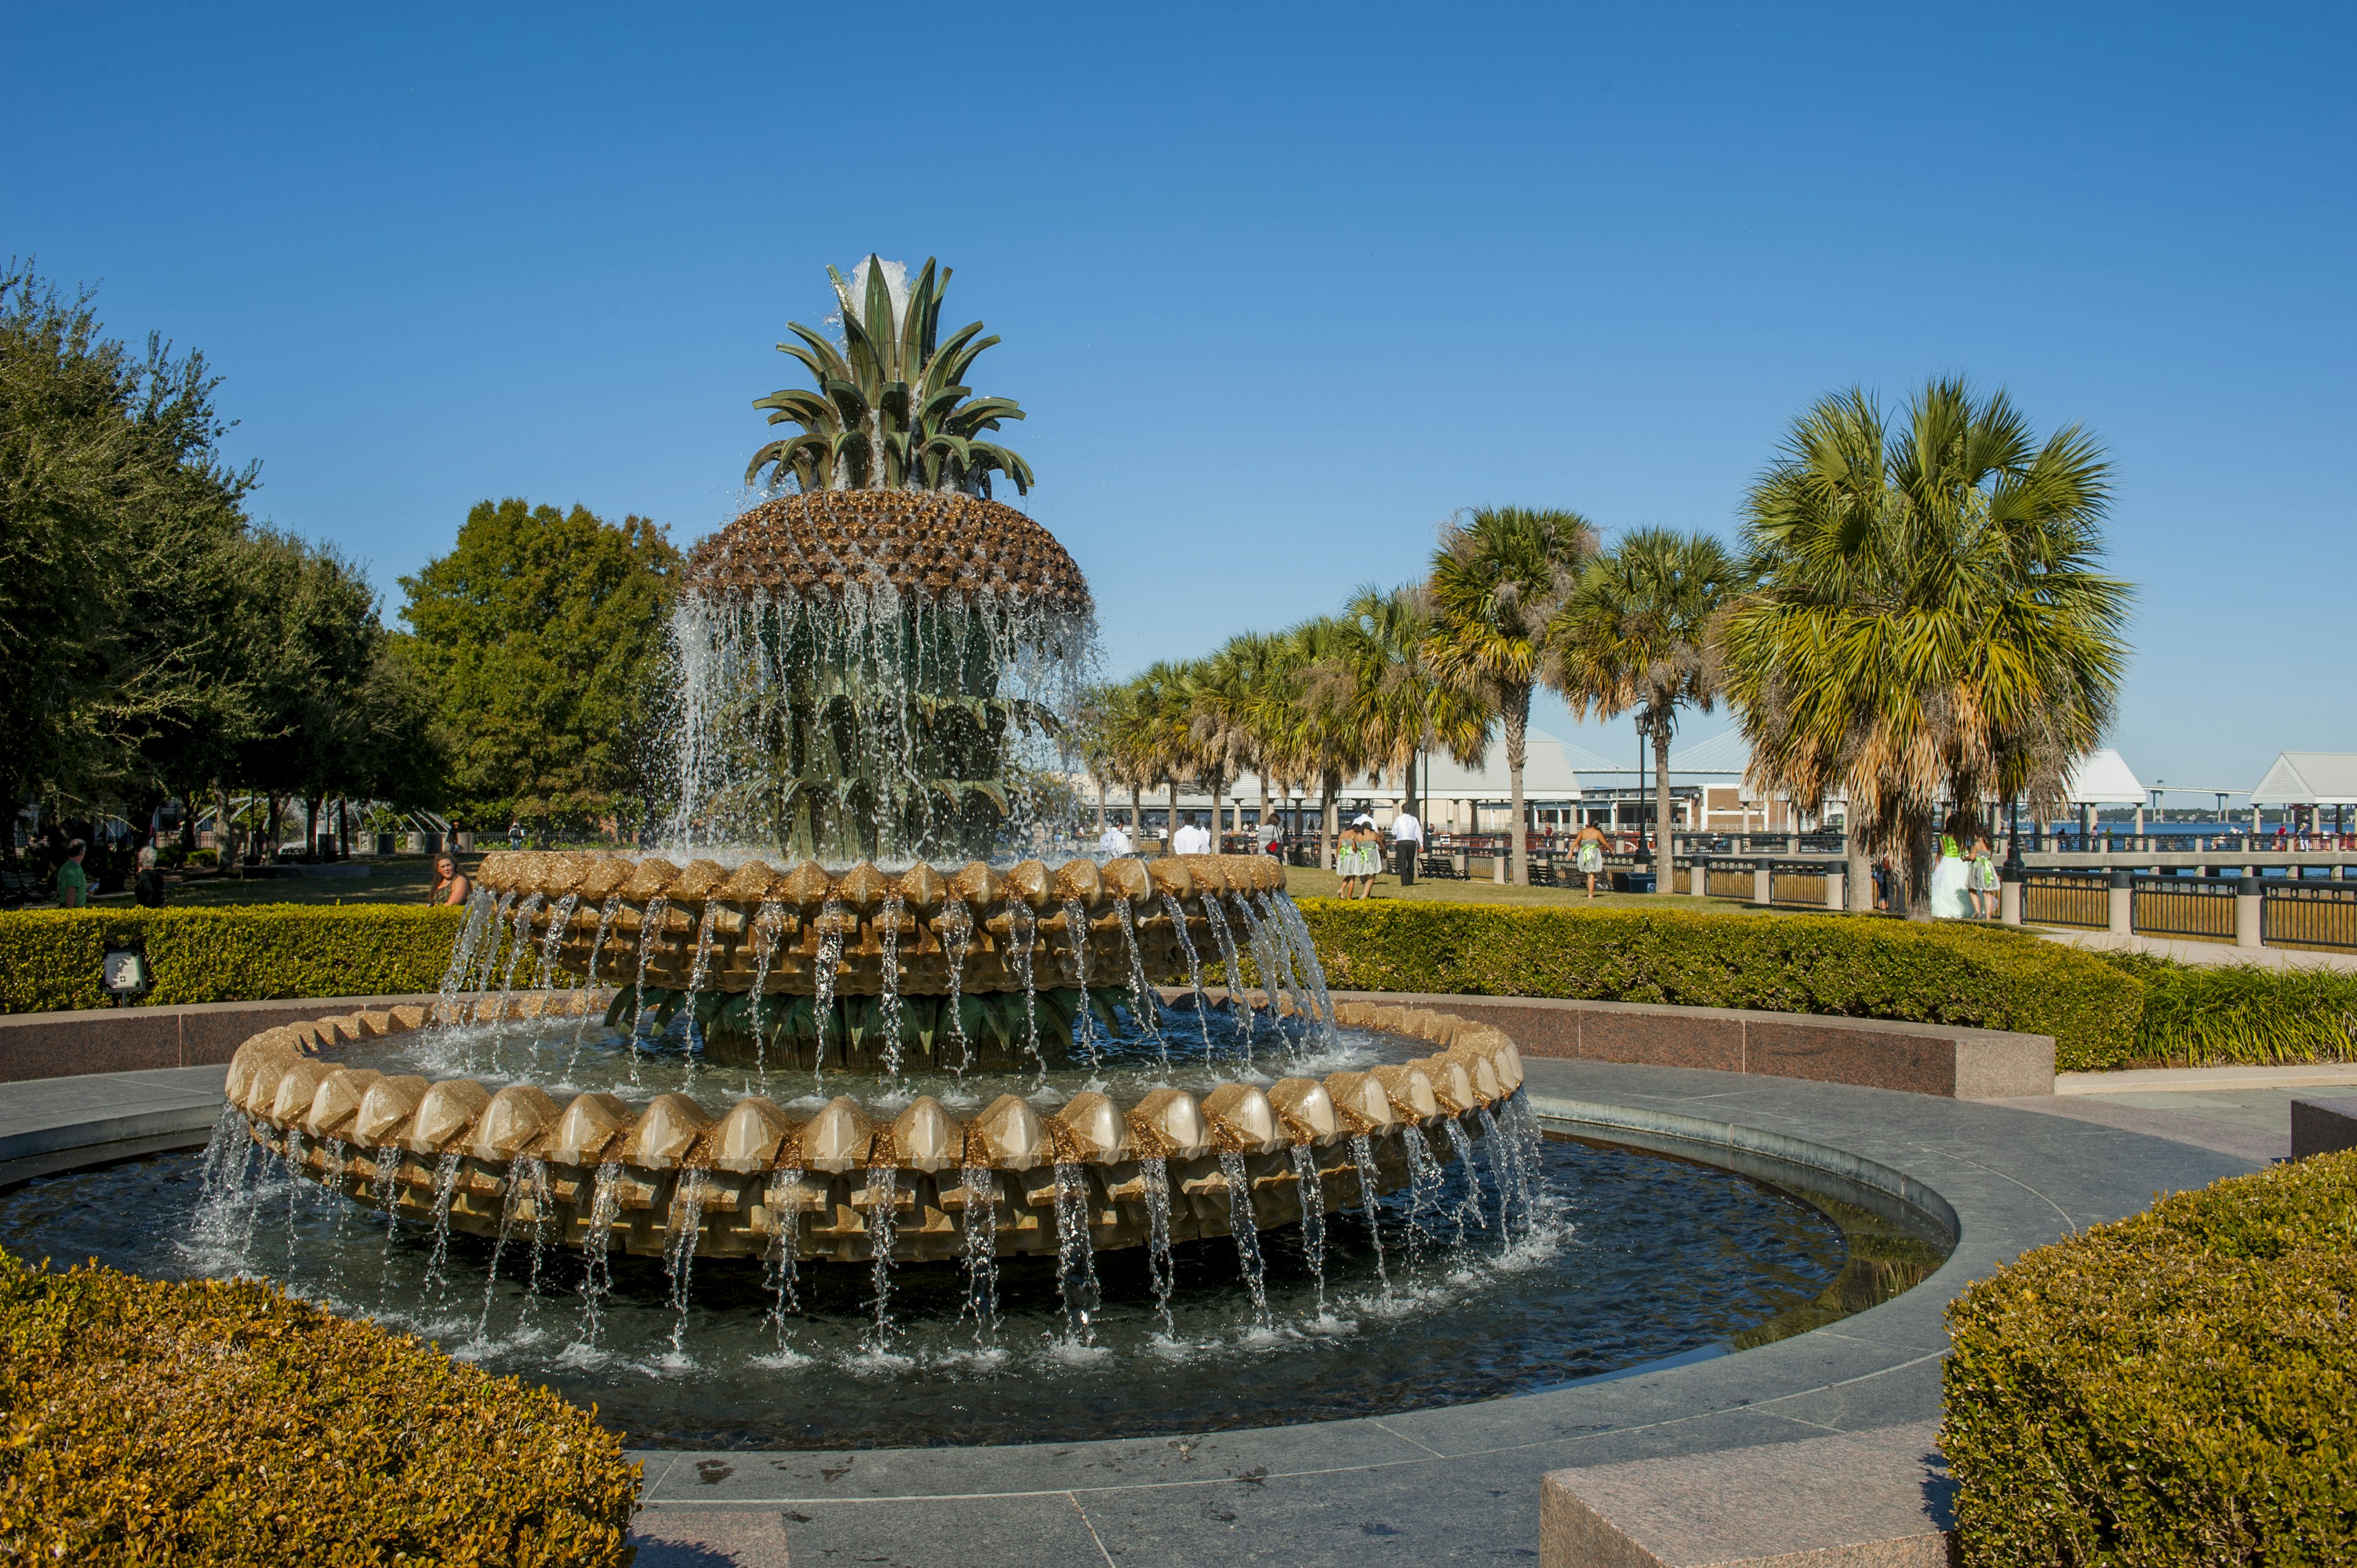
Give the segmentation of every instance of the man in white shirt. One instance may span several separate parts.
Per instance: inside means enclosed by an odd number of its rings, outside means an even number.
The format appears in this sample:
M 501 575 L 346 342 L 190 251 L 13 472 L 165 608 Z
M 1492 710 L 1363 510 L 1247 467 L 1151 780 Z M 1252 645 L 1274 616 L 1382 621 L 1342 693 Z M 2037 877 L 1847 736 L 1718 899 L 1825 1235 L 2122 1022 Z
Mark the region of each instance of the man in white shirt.
M 1395 866 L 1402 886 L 1415 885 L 1417 859 L 1421 851 L 1423 834 L 1420 822 L 1405 804 L 1394 817 L 1390 828 L 1394 848 Z
M 1134 854 L 1134 845 L 1119 823 L 1109 820 L 1097 843 L 1098 854 L 1110 857 L 1125 856 Z
M 1206 854 L 1211 853 L 1211 834 L 1190 816 L 1175 832 L 1172 839 L 1171 851 L 1174 854 Z

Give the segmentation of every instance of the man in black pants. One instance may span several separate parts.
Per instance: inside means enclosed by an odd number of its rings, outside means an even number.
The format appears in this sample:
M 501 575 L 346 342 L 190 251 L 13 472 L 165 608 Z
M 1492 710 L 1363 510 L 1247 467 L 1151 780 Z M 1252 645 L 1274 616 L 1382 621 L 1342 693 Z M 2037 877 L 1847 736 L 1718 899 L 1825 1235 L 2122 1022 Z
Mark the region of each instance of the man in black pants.
M 1422 842 L 1422 825 L 1405 803 L 1391 823 L 1396 873 L 1403 886 L 1414 886 Z

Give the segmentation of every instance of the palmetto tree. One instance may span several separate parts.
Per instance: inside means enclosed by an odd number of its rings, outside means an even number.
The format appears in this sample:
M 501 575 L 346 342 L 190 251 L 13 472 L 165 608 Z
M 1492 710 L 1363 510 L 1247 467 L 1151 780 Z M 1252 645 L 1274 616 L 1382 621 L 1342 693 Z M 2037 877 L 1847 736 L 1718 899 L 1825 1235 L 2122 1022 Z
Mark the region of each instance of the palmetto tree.
M 1424 602 L 1431 625 L 1424 645 L 1426 664 L 1441 681 L 1484 702 L 1496 712 L 1504 732 L 1511 788 L 1512 881 L 1519 886 L 1529 883 L 1523 783 L 1531 697 L 1543 668 L 1547 628 L 1585 566 L 1597 552 L 1596 531 L 1574 511 L 1479 508 L 1444 530 L 1426 585 Z
M 1026 494 L 1034 476 L 1019 455 L 979 436 L 1025 414 L 1013 400 L 974 396 L 963 381 L 977 356 L 998 341 L 977 320 L 940 341 L 939 315 L 952 271 L 929 258 L 917 280 L 897 301 L 889 265 L 872 253 L 848 281 L 828 268 L 841 309 L 842 345 L 797 322 L 788 326 L 800 342 L 777 345 L 809 369 L 817 389 L 787 388 L 753 403 L 770 412 L 769 423 L 799 424 L 802 434 L 768 444 L 755 454 L 745 477 L 750 485 L 768 468 L 774 483 L 791 474 L 804 493 L 828 489 L 931 489 L 989 497 L 993 472 L 1003 472 Z
M 1634 709 L 1639 734 L 1652 742 L 1655 763 L 1655 889 L 1668 892 L 1674 866 L 1670 823 L 1669 748 L 1679 706 L 1690 703 L 1708 713 L 1717 694 L 1717 681 L 1707 644 L 1711 621 L 1738 583 L 1737 566 L 1717 539 L 1655 529 L 1631 532 L 1589 566 L 1549 627 L 1549 679 L 1577 717 L 1592 709 L 1607 719 Z
M 2075 425 L 2040 440 L 2002 392 L 1980 400 L 1960 380 L 1932 380 L 1893 428 L 1874 401 L 1857 390 L 1824 399 L 1802 418 L 1749 498 L 1746 532 L 1755 587 L 1731 605 L 1716 631 L 1728 693 L 1752 747 L 1752 781 L 1813 802 L 1837 788 L 1846 794 L 1856 876 L 1862 850 L 1903 852 L 1912 913 L 1923 914 L 1939 800 L 1975 809 L 1986 791 L 2052 802 L 2072 759 L 2097 743 L 2112 718 L 2125 660 L 2128 587 L 2098 571 L 2110 467 L 2094 438 Z

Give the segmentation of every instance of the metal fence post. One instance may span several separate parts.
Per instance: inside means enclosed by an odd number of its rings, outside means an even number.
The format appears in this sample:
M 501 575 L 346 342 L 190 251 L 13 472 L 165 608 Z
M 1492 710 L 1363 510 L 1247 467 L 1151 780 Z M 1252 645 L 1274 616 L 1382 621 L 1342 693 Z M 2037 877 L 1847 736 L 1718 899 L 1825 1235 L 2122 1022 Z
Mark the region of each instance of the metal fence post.
M 2263 942 L 2264 892 L 2262 879 L 2255 875 L 2244 875 L 2238 880 L 2235 897 L 2235 944 L 2238 948 L 2257 949 Z
M 2025 886 L 2025 874 L 2018 863 L 2008 863 L 1999 870 L 1999 918 L 2001 923 L 2015 926 L 2022 925 Z
M 2109 919 L 2108 929 L 2114 934 L 2126 936 L 2133 933 L 2133 877 L 2131 872 L 2123 867 L 2109 872 L 2108 914 Z
M 1762 858 L 1754 862 L 1753 889 L 1752 901 L 1755 905 L 1766 906 L 1772 903 L 1772 860 Z

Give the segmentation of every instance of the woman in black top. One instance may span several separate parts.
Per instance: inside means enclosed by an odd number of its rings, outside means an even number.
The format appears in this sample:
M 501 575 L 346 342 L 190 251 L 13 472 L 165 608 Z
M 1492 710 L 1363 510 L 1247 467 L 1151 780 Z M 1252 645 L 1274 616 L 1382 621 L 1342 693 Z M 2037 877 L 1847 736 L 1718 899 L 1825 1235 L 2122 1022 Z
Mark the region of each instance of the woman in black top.
M 162 908 L 167 897 L 167 886 L 164 875 L 156 865 L 156 854 L 153 846 L 139 849 L 136 859 L 137 868 L 132 889 L 135 900 L 140 907 Z

